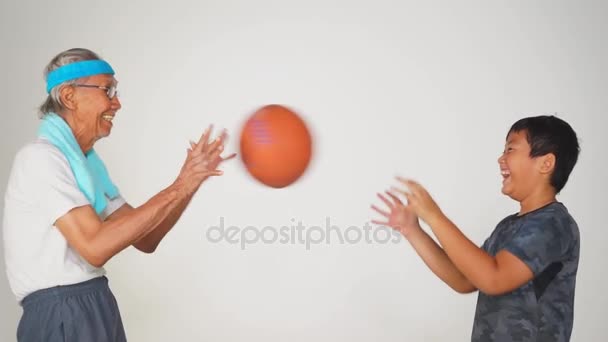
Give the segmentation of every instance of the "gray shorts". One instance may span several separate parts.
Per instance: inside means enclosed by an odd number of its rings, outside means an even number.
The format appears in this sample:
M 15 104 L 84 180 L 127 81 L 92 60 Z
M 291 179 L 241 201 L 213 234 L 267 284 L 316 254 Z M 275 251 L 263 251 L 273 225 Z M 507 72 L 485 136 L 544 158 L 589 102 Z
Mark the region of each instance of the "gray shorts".
M 119 311 L 116 301 L 108 285 L 108 279 L 104 276 L 84 282 L 71 285 L 54 287 L 37 291 L 25 297 L 22 302 L 23 312 L 17 331 L 17 338 L 19 342 L 70 342 L 74 341 L 101 342 L 125 342 L 126 338 Z

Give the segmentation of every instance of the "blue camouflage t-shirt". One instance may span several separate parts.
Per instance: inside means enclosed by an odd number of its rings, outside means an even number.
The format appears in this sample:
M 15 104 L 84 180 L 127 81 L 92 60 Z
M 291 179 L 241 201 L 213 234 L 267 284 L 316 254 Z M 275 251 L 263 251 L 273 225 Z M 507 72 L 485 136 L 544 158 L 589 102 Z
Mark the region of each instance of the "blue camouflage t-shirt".
M 472 341 L 486 342 L 490 341 L 507 342 L 549 341 L 554 342 L 569 341 L 572 330 L 575 286 L 579 257 L 579 231 L 576 223 L 562 203 L 555 202 L 521 216 L 514 214 L 503 219 L 481 247 L 493 257 L 501 250 L 505 249 L 523 261 L 533 271 L 534 279 L 509 293 L 492 297 L 479 291 L 472 336 Z

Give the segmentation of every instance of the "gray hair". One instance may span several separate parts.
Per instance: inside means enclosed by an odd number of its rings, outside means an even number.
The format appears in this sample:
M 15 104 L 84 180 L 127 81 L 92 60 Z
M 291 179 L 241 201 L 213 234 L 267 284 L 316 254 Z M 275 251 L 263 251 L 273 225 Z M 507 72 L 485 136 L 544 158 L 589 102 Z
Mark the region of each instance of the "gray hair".
M 73 48 L 60 53 L 51 60 L 44 70 L 44 80 L 46 81 L 49 73 L 57 69 L 62 66 L 75 62 L 87 60 L 99 60 L 100 58 L 97 54 L 89 50 L 81 48 Z M 59 96 L 61 88 L 67 85 L 72 85 L 78 83 L 78 79 L 74 80 L 70 80 L 59 84 L 51 89 L 50 93 L 39 108 L 39 113 L 40 117 L 52 112 L 59 113 L 64 110 L 64 107 Z

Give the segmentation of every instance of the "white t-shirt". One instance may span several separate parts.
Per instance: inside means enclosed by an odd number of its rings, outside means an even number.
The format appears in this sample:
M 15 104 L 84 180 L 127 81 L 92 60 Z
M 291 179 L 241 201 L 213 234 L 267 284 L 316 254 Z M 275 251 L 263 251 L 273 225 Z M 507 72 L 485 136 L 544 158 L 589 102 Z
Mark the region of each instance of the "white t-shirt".
M 56 286 L 74 284 L 105 275 L 105 270 L 91 265 L 72 248 L 59 230 L 53 223 L 74 208 L 91 204 L 79 188 L 69 164 L 62 152 L 45 139 L 41 138 L 21 148 L 15 158 L 6 190 L 3 226 L 3 236 L 5 259 L 9 283 L 19 303 L 27 295 L 38 290 Z M 108 200 L 108 205 L 100 217 L 103 220 L 126 202 L 119 196 L 113 200 Z

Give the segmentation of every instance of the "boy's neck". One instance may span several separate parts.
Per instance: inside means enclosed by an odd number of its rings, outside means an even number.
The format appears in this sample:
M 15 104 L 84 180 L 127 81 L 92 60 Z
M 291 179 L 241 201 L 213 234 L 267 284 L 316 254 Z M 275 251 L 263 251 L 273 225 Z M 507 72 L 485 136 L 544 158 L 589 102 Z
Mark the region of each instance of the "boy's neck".
M 520 202 L 520 211 L 518 215 L 521 216 L 525 214 L 543 207 L 553 202 L 557 201 L 555 192 L 551 189 L 546 189 L 548 190 L 541 191 L 532 194 Z

